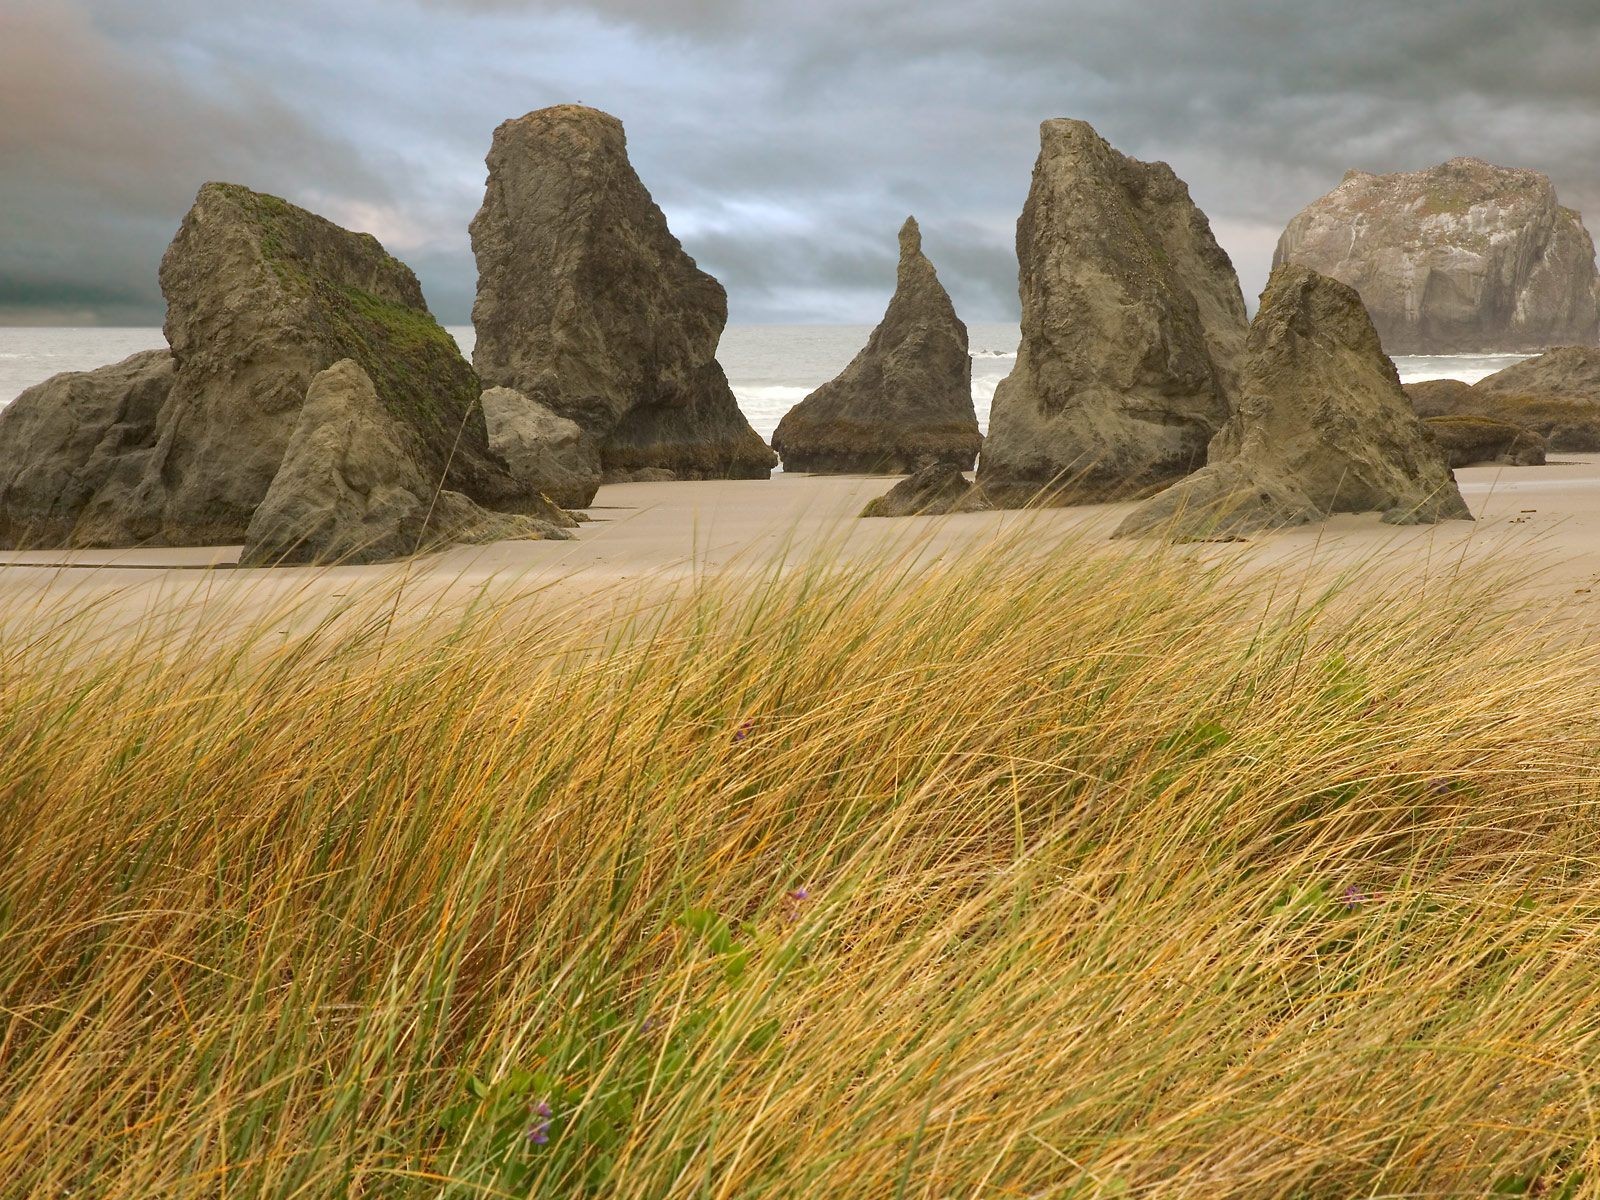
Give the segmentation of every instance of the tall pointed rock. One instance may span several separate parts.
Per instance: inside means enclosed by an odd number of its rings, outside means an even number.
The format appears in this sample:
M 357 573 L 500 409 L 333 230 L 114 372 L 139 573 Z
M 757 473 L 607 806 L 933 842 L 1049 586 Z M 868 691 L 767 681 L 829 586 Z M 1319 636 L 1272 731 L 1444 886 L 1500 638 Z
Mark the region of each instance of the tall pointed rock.
M 685 252 L 629 162 L 622 122 L 593 108 L 563 104 L 504 122 L 493 135 L 485 200 L 470 229 L 480 278 L 473 314 L 477 337 L 473 360 L 485 384 L 528 394 L 581 427 L 609 474 L 664 468 L 683 478 L 766 478 L 777 459 L 743 417 L 714 353 L 728 316 L 725 290 Z
M 916 219 L 909 217 L 900 231 L 897 287 L 885 314 L 866 345 L 840 375 L 814 391 L 785 415 L 772 440 L 788 471 L 823 473 L 880 473 L 909 474 L 934 463 L 947 463 L 965 471 L 973 466 L 981 441 L 971 394 L 971 366 L 966 329 L 923 249 Z
M 1016 230 L 1023 332 L 1016 367 L 996 391 L 978 479 L 996 503 L 1091 502 L 1148 491 L 1202 465 L 1208 442 L 1229 415 L 1236 361 L 1246 333 L 1246 311 L 1234 268 L 1184 184 L 1165 163 L 1145 163 L 1121 155 L 1083 121 L 1057 119 L 1044 122 L 1031 190 Z
M 1180 540 L 1238 537 L 1259 530 L 1319 520 L 1333 513 L 1378 511 L 1391 524 L 1414 524 L 1471 518 L 1439 446 L 1427 435 L 1356 291 L 1305 267 L 1291 266 L 1275 270 L 1249 332 L 1238 407 L 1210 446 L 1208 466 L 1142 504 L 1118 528 L 1115 537 L 1154 532 Z

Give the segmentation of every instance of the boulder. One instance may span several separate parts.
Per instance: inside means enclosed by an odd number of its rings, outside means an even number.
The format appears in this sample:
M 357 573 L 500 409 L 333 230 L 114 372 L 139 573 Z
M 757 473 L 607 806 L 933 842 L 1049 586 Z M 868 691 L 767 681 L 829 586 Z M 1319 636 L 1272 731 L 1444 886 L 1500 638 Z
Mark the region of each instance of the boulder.
M 1600 405 L 1600 346 L 1563 346 L 1514 364 L 1485 378 L 1474 386 L 1480 394 L 1535 396 L 1578 400 Z
M 1475 406 L 1481 398 L 1481 394 L 1474 392 L 1471 384 L 1453 379 L 1422 381 L 1402 386 L 1419 417 L 1425 418 L 1451 416 L 1476 412 Z
M 1332 513 L 1380 511 L 1386 523 L 1409 524 L 1471 518 L 1441 453 L 1414 412 L 1356 291 L 1306 268 L 1290 266 L 1274 272 L 1248 334 L 1238 407 L 1208 448 L 1208 466 L 1140 505 L 1116 530 L 1117 537 L 1156 532 L 1180 540 L 1240 537 L 1260 530 L 1318 520 Z
M 1480 464 L 1493 464 L 1522 466 L 1543 465 L 1546 460 L 1546 439 L 1538 433 L 1509 422 L 1478 416 L 1454 415 L 1424 418 L 1424 424 L 1444 453 L 1451 468 Z
M 1600 328 L 1600 283 L 1592 241 L 1578 213 L 1560 205 L 1550 179 L 1537 171 L 1499 167 L 1474 158 L 1457 158 L 1427 170 L 1381 175 L 1352 170 L 1336 188 L 1294 216 L 1280 239 L 1273 264 L 1297 263 L 1345 282 L 1361 293 L 1388 354 L 1537 351 L 1554 344 L 1594 341 Z
M 628 160 L 623 125 L 612 116 L 587 107 L 563 104 L 505 122 L 495 132 L 487 161 L 489 172 L 485 199 L 470 228 L 479 274 L 474 361 L 484 383 L 533 395 L 584 430 L 607 472 L 664 469 L 686 478 L 766 478 L 778 459 L 744 419 L 714 354 L 728 314 L 725 290 L 686 254 Z
M 353 233 L 283 200 L 231 184 L 205 184 L 161 262 L 160 283 L 168 304 L 165 330 L 173 361 L 153 427 L 125 438 L 109 466 L 91 464 L 92 452 L 71 464 L 85 485 L 67 493 L 12 494 L 0 512 L 0 530 L 14 525 L 11 512 L 51 510 L 50 527 L 73 544 L 123 546 L 136 544 L 195 545 L 239 543 L 277 473 L 312 377 L 346 358 L 361 365 L 417 465 L 451 490 L 508 511 L 537 511 L 542 501 L 519 484 L 489 448 L 476 376 L 448 333 L 430 315 L 414 275 L 369 235 Z
M 959 467 L 949 462 L 935 462 L 900 481 L 884 495 L 869 502 L 860 513 L 861 517 L 898 517 L 987 511 L 992 507 L 979 487 L 969 482 Z
M 583 508 L 591 504 L 602 479 L 597 449 L 583 437 L 580 427 L 536 399 L 508 388 L 493 388 L 484 392 L 481 400 L 488 430 L 490 447 L 506 462 L 515 478 L 563 508 Z
M 908 218 L 900 232 L 897 287 L 883 318 L 866 345 L 840 375 L 816 389 L 783 417 L 772 440 L 787 472 L 908 474 L 934 462 L 948 463 L 963 471 L 973 468 L 982 440 L 973 404 L 967 331 L 923 249 L 916 219 Z
M 382 400 L 373 380 L 355 360 L 345 359 L 318 374 L 311 382 L 275 477 L 248 525 L 240 564 L 250 566 L 320 563 L 360 564 L 398 559 L 453 543 L 562 537 L 571 520 L 552 505 L 540 517 L 489 512 L 459 492 L 442 486 L 438 474 L 415 457 L 413 434 Z
M 155 444 L 157 419 L 173 384 L 174 362 L 168 350 L 140 352 L 118 364 L 92 371 L 63 373 L 26 390 L 0 412 L 0 546 L 27 547 L 116 544 L 119 512 L 128 500 L 129 484 L 136 485 Z
M 1030 192 L 1016 231 L 1023 333 L 1015 367 L 996 392 L 977 477 L 996 504 L 1089 502 L 1142 494 L 1200 467 L 1210 440 L 1228 417 L 1236 388 L 1236 362 L 1247 331 L 1246 313 L 1235 271 L 1182 182 L 1165 163 L 1145 163 L 1120 155 L 1081 120 L 1046 120 Z
M 1517 425 L 1545 439 L 1548 451 L 1600 452 L 1600 348 L 1564 347 L 1511 366 L 1470 386 L 1458 381 L 1438 381 L 1409 385 L 1406 390 L 1421 416 L 1469 416 Z

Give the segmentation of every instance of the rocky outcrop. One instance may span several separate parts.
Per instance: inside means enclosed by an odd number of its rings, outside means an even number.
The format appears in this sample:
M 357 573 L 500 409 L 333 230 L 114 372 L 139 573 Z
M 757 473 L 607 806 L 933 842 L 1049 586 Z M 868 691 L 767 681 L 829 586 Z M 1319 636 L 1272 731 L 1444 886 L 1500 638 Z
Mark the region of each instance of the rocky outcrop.
M 1481 394 L 1536 396 L 1586 401 L 1600 406 L 1600 347 L 1580 346 L 1564 346 L 1512 365 L 1481 380 L 1474 387 Z
M 139 353 L 120 363 L 93 371 L 64 373 L 26 390 L 0 412 L 0 547 L 44 547 L 105 543 L 116 534 L 131 486 L 137 484 L 155 445 L 157 420 L 172 386 L 174 366 L 170 352 L 159 350 Z
M 982 440 L 973 405 L 967 331 L 922 247 L 920 230 L 913 217 L 900 230 L 897 287 L 881 323 L 874 329 L 867 344 L 842 373 L 810 394 L 783 417 L 772 440 L 787 472 L 908 474 L 934 462 L 948 463 L 963 471 L 973 468 Z
M 1418 412 L 1424 417 L 1451 416 L 1483 418 L 1519 426 L 1545 439 L 1548 451 L 1600 452 L 1600 348 L 1563 347 L 1507 368 L 1472 385 L 1450 379 L 1408 385 L 1406 390 Z
M 997 503 L 1021 505 L 1043 497 L 1054 502 L 1093 501 L 1139 494 L 1192 471 L 1204 462 L 1207 444 L 1228 416 L 1235 389 L 1236 361 L 1246 333 L 1246 312 L 1234 269 L 1184 185 L 1166 164 L 1142 162 L 1120 155 L 1081 120 L 1046 120 L 1029 196 L 1016 230 L 1023 332 L 1015 368 L 995 393 L 978 479 Z
M 744 419 L 714 353 L 728 314 L 724 289 L 686 254 L 629 162 L 622 124 L 595 109 L 564 104 L 505 122 L 494 133 L 485 200 L 470 228 L 479 274 L 474 362 L 484 382 L 532 395 L 582 428 L 608 472 L 665 469 L 682 478 L 766 478 L 777 458 Z
M 1403 389 L 1418 415 L 1424 419 L 1465 414 L 1475 412 L 1474 404 L 1480 394 L 1474 392 L 1471 385 L 1463 381 L 1450 379 L 1424 381 L 1403 385 Z
M 488 512 L 459 492 L 441 486 L 438 475 L 416 459 L 414 434 L 386 407 L 366 370 L 349 358 L 335 364 L 312 379 L 275 478 L 249 522 L 240 564 L 250 566 L 320 563 L 360 564 L 398 559 L 453 543 L 566 536 L 561 528 L 574 522 L 551 505 L 541 518 Z
M 488 429 L 490 447 L 505 461 L 515 478 L 563 508 L 583 508 L 591 504 L 602 480 L 598 453 L 575 422 L 562 417 L 540 401 L 508 388 L 493 388 L 483 393 L 481 401 Z
M 0 502 L 0 531 L 16 525 L 15 514 L 48 509 L 55 542 L 98 546 L 227 544 L 241 541 L 280 466 L 311 379 L 335 362 L 350 358 L 366 372 L 416 465 L 444 486 L 491 507 L 533 512 L 542 502 L 514 479 L 489 448 L 476 374 L 429 312 L 414 275 L 369 235 L 352 233 L 285 201 L 230 184 L 204 185 L 162 261 L 160 280 L 168 304 L 165 330 L 173 361 L 152 427 L 147 405 L 130 386 L 124 402 L 140 410 L 138 432 L 124 431 L 119 450 L 76 443 L 71 468 L 82 484 L 68 492 L 13 493 Z
M 987 511 L 992 507 L 980 488 L 968 481 L 958 466 L 945 462 L 936 462 L 925 467 L 898 483 L 884 495 L 869 502 L 862 510 L 860 517 L 898 517 Z
M 1240 537 L 1260 530 L 1318 520 L 1332 513 L 1380 511 L 1386 523 L 1409 524 L 1471 518 L 1441 453 L 1413 411 L 1358 295 L 1348 287 L 1302 267 L 1284 267 L 1273 273 L 1247 341 L 1238 407 L 1209 447 L 1207 467 L 1142 504 L 1117 528 L 1116 537 L 1155 532 L 1181 540 Z
M 1383 175 L 1351 170 L 1336 189 L 1307 207 L 1290 222 L 1278 244 L 1274 264 L 1298 263 L 1347 283 L 1359 292 L 1390 355 L 1535 350 L 1569 342 L 1593 342 L 1600 331 L 1600 286 L 1593 243 L 1577 212 L 1560 205 L 1549 179 L 1537 171 L 1498 167 L 1474 158 L 1456 158 L 1429 170 Z
M 1452 468 L 1481 464 L 1493 464 L 1523 466 L 1542 465 L 1546 462 L 1546 439 L 1538 433 L 1505 421 L 1475 416 L 1436 416 L 1423 419 L 1425 426 L 1445 455 L 1448 466 Z

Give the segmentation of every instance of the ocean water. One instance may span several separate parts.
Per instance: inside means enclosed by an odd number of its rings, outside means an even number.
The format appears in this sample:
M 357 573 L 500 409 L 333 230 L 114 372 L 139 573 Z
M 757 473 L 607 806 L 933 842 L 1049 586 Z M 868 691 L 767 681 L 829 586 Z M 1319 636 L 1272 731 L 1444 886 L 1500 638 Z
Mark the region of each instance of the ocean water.
M 836 375 L 864 345 L 871 331 L 869 326 L 730 326 L 723 335 L 718 354 L 743 411 L 757 432 L 769 440 L 783 414 L 819 385 Z M 165 346 L 160 329 L 0 327 L 0 408 L 23 390 L 60 372 L 87 370 L 120 360 L 136 352 Z M 980 424 L 986 429 L 994 389 L 1013 367 L 1020 329 L 1014 324 L 976 324 L 968 327 L 973 363 L 973 396 Z M 1404 383 L 1450 377 L 1472 383 L 1525 357 L 1514 355 L 1400 357 L 1394 360 Z M 470 356 L 474 333 L 470 327 L 449 328 Z

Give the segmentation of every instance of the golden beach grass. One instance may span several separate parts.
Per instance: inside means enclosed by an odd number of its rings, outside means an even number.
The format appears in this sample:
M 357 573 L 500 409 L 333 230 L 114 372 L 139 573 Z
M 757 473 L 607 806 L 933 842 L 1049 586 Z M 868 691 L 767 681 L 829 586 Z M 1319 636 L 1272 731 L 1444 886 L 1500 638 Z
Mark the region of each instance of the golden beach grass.
M 404 595 L 372 597 L 296 627 L 193 616 L 93 647 L 93 615 L 8 629 L 0 649 L 0 1190 L 5 1197 L 1185 1197 L 1580 1195 L 1595 1191 L 1600 1020 L 1600 680 L 1593 657 L 1508 609 L 1492 585 L 1444 581 L 1426 592 L 1368 575 L 1322 591 L 1159 555 L 1144 561 L 1071 546 L 1044 565 L 991 549 L 942 567 L 814 566 L 737 584 L 718 580 L 630 617 L 491 604 L 394 626 Z

